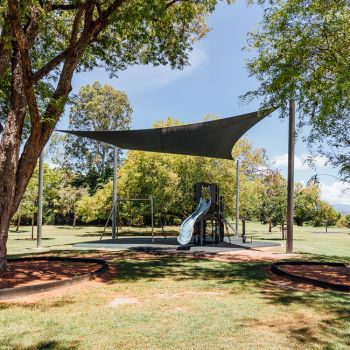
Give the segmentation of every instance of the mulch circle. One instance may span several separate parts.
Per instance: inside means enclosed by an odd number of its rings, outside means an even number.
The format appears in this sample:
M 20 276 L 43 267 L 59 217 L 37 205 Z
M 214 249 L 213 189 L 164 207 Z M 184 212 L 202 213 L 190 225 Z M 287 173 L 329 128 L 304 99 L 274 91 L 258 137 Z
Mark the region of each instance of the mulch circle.
M 64 286 L 69 286 L 84 281 L 93 279 L 101 275 L 108 270 L 108 265 L 105 260 L 92 258 L 84 258 L 56 257 L 50 256 L 48 257 L 28 257 L 24 258 L 8 259 L 9 270 L 0 275 L 0 299 L 8 299 L 35 293 L 39 293 L 45 291 L 50 290 Z
M 271 271 L 282 277 L 286 277 L 296 282 L 310 284 L 317 287 L 325 288 L 334 290 L 350 292 L 350 269 L 348 265 L 341 263 L 321 262 L 299 261 L 287 261 L 285 262 L 277 262 L 271 265 Z

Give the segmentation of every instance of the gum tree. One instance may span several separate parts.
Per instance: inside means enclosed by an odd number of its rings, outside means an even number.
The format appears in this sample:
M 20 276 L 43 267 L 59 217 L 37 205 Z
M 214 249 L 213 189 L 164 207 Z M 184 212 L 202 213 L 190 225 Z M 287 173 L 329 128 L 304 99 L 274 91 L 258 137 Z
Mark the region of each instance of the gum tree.
M 118 90 L 107 84 L 102 86 L 99 82 L 94 82 L 94 84 L 83 86 L 80 90 L 78 94 L 71 99 L 71 106 L 69 116 L 69 128 L 73 129 L 98 131 L 105 130 L 117 130 L 129 129 L 131 121 L 132 109 L 127 96 L 124 92 Z M 81 138 L 71 135 L 56 135 L 52 139 L 51 145 L 53 161 L 61 167 L 79 175 L 74 182 L 78 186 L 88 186 L 91 192 L 94 193 L 97 187 L 106 182 L 113 172 L 113 148 L 109 145 L 98 141 L 85 138 Z
M 74 0 L 29 0 L 25 1 L 11 0 L 0 0 L 0 92 L 1 120 L 4 124 L 4 130 L 1 137 L 0 148 L 0 271 L 6 269 L 7 240 L 10 221 L 18 207 L 36 164 L 37 159 L 64 110 L 72 88 L 71 84 L 74 73 L 101 66 L 107 69 L 112 75 L 132 64 L 168 64 L 175 68 L 181 68 L 188 63 L 188 55 L 194 41 L 204 36 L 207 30 L 205 20 L 207 15 L 214 10 L 217 0 L 182 1 L 178 0 Z

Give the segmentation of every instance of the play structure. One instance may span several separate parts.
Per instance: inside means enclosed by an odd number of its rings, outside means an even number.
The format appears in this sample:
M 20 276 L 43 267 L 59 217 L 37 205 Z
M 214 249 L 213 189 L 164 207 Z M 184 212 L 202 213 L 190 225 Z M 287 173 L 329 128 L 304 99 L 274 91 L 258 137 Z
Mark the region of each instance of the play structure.
M 224 205 L 222 196 L 220 196 L 218 185 L 201 182 L 194 184 L 194 202 L 196 205 L 196 210 L 187 218 L 183 222 L 180 228 L 180 232 L 177 240 L 182 249 L 189 249 L 189 245 L 193 239 L 193 245 L 204 245 L 208 243 L 213 243 L 217 244 L 224 240 L 224 229 L 225 225 L 224 214 Z
M 169 127 L 135 130 L 92 131 L 76 130 L 58 130 L 76 136 L 88 138 L 115 146 L 114 151 L 112 234 L 112 239 L 116 239 L 117 213 L 116 203 L 117 199 L 117 150 L 122 149 L 197 156 L 232 160 L 232 150 L 237 141 L 251 128 L 268 115 L 272 113 L 275 109 L 267 109 L 250 113 L 242 114 L 237 116 L 198 123 Z M 287 227 L 286 253 L 293 253 L 293 207 L 294 173 L 295 112 L 295 102 L 291 99 L 289 107 L 288 180 Z M 207 239 L 207 232 L 204 228 L 200 230 L 201 234 L 197 235 L 198 230 L 195 226 L 199 219 L 206 217 L 211 213 L 213 203 L 205 203 L 198 201 L 198 210 L 181 226 L 182 234 L 178 241 L 184 243 L 193 236 L 199 239 L 201 245 Z M 239 207 L 239 188 L 237 175 L 236 200 L 235 237 L 238 233 Z M 41 217 L 38 221 L 38 233 L 42 222 Z M 245 243 L 245 233 L 243 224 L 243 243 Z M 213 237 L 217 237 L 218 233 L 213 229 Z M 203 226 L 207 223 L 208 219 L 203 219 Z M 38 246 L 42 236 L 38 234 Z M 228 225 L 223 219 L 221 226 Z M 43 207 L 39 204 L 39 213 Z M 237 174 L 239 170 L 237 160 Z M 39 194 L 42 187 L 39 185 Z

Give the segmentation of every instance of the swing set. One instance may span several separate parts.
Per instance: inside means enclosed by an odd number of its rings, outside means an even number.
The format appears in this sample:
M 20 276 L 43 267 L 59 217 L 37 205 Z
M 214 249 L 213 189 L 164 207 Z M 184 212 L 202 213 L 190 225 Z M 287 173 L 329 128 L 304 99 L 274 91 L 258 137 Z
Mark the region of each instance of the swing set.
M 125 202 L 130 204 L 134 202 L 147 202 L 149 203 L 151 223 L 150 224 L 152 239 L 153 244 L 154 242 L 154 200 L 153 196 L 148 197 L 150 198 L 120 198 L 119 196 L 116 202 L 116 216 L 117 220 L 116 227 L 116 236 L 118 239 L 119 233 L 119 228 L 122 228 L 120 217 L 121 209 L 121 202 Z M 101 241 L 103 237 L 113 214 L 113 208 L 112 208 L 109 215 L 105 225 L 104 228 L 103 232 L 101 234 L 100 239 Z M 160 216 L 159 219 L 164 237 L 166 238 L 164 231 L 164 228 Z M 129 204 L 129 211 L 131 214 L 131 207 Z M 146 229 L 147 231 L 147 227 L 146 225 Z

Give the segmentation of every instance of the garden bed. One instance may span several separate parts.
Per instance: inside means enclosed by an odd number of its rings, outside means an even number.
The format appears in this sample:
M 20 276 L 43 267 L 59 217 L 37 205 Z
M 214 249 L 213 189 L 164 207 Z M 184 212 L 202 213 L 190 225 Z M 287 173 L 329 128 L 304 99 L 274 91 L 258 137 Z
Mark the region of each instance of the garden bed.
M 81 258 L 41 257 L 32 257 L 28 258 L 8 259 L 9 269 L 0 275 L 0 299 L 6 299 L 45 291 L 64 286 L 69 286 L 87 280 L 91 280 L 107 271 L 108 267 L 107 263 L 103 260 L 99 259 Z
M 282 262 L 274 263 L 271 267 L 272 271 L 280 276 L 289 278 L 294 281 L 309 284 L 318 287 L 350 292 L 350 269 L 348 265 L 341 263 L 313 262 L 305 261 L 291 261 L 287 262 Z

